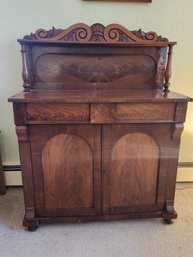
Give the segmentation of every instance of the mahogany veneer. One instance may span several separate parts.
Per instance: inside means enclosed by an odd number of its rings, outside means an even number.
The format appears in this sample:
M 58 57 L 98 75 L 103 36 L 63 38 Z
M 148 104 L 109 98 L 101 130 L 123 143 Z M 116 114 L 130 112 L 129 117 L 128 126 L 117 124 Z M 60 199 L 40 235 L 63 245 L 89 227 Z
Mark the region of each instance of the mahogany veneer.
M 76 24 L 64 30 L 54 28 L 48 31 L 40 30 L 19 40 L 22 48 L 24 91 L 10 98 L 14 108 L 14 115 L 19 144 L 24 191 L 25 209 L 24 225 L 30 230 L 35 230 L 40 223 L 73 222 L 100 220 L 112 220 L 134 218 L 162 217 L 168 223 L 177 217 L 174 207 L 174 197 L 180 138 L 185 120 L 188 97 L 169 91 L 171 72 L 171 66 L 172 48 L 175 42 L 171 42 L 153 32 L 146 33 L 142 31 L 130 31 L 120 25 L 114 24 L 106 26 L 99 24 L 94 24 L 90 27 L 84 24 Z

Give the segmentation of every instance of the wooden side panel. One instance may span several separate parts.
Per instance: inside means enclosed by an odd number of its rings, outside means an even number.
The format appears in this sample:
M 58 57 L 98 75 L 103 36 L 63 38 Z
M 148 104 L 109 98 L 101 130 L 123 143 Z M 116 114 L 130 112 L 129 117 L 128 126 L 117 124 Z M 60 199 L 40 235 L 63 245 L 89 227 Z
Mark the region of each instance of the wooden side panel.
M 186 117 L 187 103 L 186 101 L 185 103 L 183 102 L 181 103 L 177 103 L 176 105 L 175 120 L 178 124 L 179 123 L 185 122 Z
M 25 208 L 24 225 L 28 223 L 29 226 L 35 227 L 38 225 L 38 221 L 37 221 L 35 212 L 34 189 L 34 182 L 32 166 L 31 157 L 31 153 L 29 137 L 29 131 L 27 126 L 16 126 L 16 131 L 18 139 L 20 156 L 22 176 L 23 184 L 24 198 Z
M 159 153 L 159 148 L 156 142 L 150 136 L 143 133 L 132 133 L 122 137 L 117 141 L 113 147 L 111 155 L 111 207 L 137 205 L 154 204 L 156 201 L 156 189 L 158 173 Z
M 94 206 L 93 197 L 93 155 L 90 147 L 86 141 L 80 137 L 75 135 L 67 134 L 61 134 L 56 136 L 55 136 L 48 141 L 42 152 L 42 169 L 44 181 L 45 189 L 45 201 L 46 209 L 63 208 L 91 208 Z

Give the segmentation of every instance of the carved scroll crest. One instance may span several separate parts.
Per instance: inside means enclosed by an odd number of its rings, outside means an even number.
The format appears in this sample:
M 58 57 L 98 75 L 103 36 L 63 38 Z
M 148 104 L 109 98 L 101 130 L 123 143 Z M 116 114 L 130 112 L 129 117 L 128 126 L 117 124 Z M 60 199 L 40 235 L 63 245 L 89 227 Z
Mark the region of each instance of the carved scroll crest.
M 28 37 L 28 35 L 24 37 L 24 39 L 31 40 L 37 40 L 56 41 L 67 41 L 71 42 L 75 41 L 82 42 L 89 41 L 91 37 L 91 28 L 85 24 L 80 23 L 80 24 L 73 25 L 64 30 L 60 29 L 55 29 L 53 26 L 51 30 L 38 29 L 35 33 L 36 34 L 31 33 Z
M 55 29 L 53 26 L 51 30 L 38 29 L 35 33 L 31 33 L 30 35 L 26 35 L 23 39 L 25 40 L 40 41 L 48 41 L 55 42 L 60 41 L 67 42 L 71 42 L 90 43 L 95 42 L 116 43 L 137 43 L 160 42 L 168 42 L 167 39 L 157 35 L 155 32 L 150 32 L 146 33 L 140 29 L 141 30 L 135 31 L 130 31 L 124 27 L 120 25 L 116 24 L 112 24 L 105 26 L 99 23 L 95 23 L 90 28 L 87 24 L 79 23 L 74 25 L 73 25 L 64 30 L 62 29 Z
M 166 38 L 162 38 L 161 36 L 158 37 L 156 33 L 152 31 L 146 33 L 140 29 L 141 30 L 135 31 L 130 31 L 124 27 L 120 25 L 116 24 L 111 24 L 107 26 L 106 27 L 104 31 L 104 36 L 106 40 L 107 41 L 111 43 L 116 42 L 127 42 L 134 43 L 132 42 L 140 43 L 144 43 L 148 41 L 157 41 L 161 42 L 168 41 Z

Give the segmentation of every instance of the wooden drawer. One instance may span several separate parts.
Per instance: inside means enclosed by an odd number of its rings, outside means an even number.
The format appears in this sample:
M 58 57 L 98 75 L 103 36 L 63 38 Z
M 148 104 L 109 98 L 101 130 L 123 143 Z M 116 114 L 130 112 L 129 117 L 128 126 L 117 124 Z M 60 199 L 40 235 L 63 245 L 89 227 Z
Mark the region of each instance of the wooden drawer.
M 85 122 L 89 121 L 89 105 L 87 104 L 61 104 L 57 103 L 59 104 L 28 104 L 26 108 L 26 116 L 28 121 L 59 121 L 74 122 L 78 121 L 81 122 Z
M 153 122 L 160 121 L 173 121 L 175 118 L 175 104 L 173 103 L 129 103 L 123 104 L 120 103 L 116 104 L 92 104 L 91 107 L 91 122 L 94 123 L 106 123 L 117 122 L 122 123 L 142 121 L 155 121 Z

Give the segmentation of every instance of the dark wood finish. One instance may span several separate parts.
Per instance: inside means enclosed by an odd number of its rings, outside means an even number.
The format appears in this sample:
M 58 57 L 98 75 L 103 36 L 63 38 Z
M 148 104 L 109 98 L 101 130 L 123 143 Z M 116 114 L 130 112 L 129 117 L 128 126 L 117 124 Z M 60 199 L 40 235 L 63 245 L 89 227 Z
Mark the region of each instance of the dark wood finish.
M 144 120 L 144 122 L 156 120 L 170 121 L 174 120 L 175 106 L 175 104 L 171 103 L 167 103 L 163 104 L 159 103 L 137 103 L 126 104 L 119 103 L 117 104 L 95 104 L 91 105 L 91 122 L 94 123 L 128 123 L 131 121 Z
M 45 130 L 45 125 L 30 125 L 29 130 L 30 140 L 31 144 L 32 160 L 34 172 L 34 179 L 36 210 L 38 215 L 43 216 L 55 216 L 59 215 L 63 216 L 72 215 L 92 215 L 100 213 L 100 207 L 101 190 L 100 186 L 101 180 L 100 137 L 100 126 L 84 125 L 47 125 Z
M 27 42 L 59 42 L 65 43 L 67 42 L 71 44 L 76 43 L 92 43 L 103 44 L 104 42 L 109 44 L 114 43 L 125 43 L 132 45 L 138 44 L 141 45 L 147 44 L 148 45 L 172 45 L 176 42 L 168 42 L 167 39 L 157 35 L 156 33 L 151 31 L 146 33 L 140 29 L 141 30 L 135 31 L 130 31 L 126 28 L 118 24 L 110 24 L 105 27 L 105 26 L 99 23 L 96 23 L 89 27 L 89 26 L 83 23 L 79 23 L 71 26 L 66 29 L 55 29 L 54 27 L 50 30 L 39 29 L 34 33 L 24 36 L 24 38 L 18 40 L 21 44 Z
M 44 121 L 63 121 L 61 120 L 70 121 L 89 121 L 89 105 L 87 104 L 28 104 L 26 108 L 26 114 L 27 120 Z
M 106 132 L 104 126 L 104 149 L 110 149 L 110 159 L 106 161 L 105 159 L 109 158 L 108 153 L 103 151 L 104 164 L 110 165 L 105 167 L 104 168 L 106 176 L 110 176 L 110 185 L 104 185 L 111 191 L 107 190 L 110 194 L 109 212 L 114 209 L 119 209 L 119 213 L 123 209 L 124 213 L 128 206 L 137 207 L 145 205 L 152 205 L 156 203 L 156 190 L 158 171 L 159 156 L 160 154 L 158 145 L 152 137 L 144 133 L 138 132 L 134 132 L 123 135 L 122 136 L 123 126 L 119 126 L 112 132 L 113 128 L 108 126 Z M 107 136 L 110 132 L 113 137 L 116 141 L 113 140 L 112 148 L 108 147 Z M 121 129 L 121 137 L 117 138 L 117 134 L 120 134 L 119 129 Z M 104 198 L 104 205 L 106 202 Z
M 120 25 L 114 24 L 106 26 L 95 24 L 90 27 L 82 23 L 71 26 L 65 30 L 54 29 L 48 31 L 40 30 L 19 40 L 22 47 L 24 91 L 8 99 L 13 103 L 15 124 L 19 143 L 24 190 L 25 210 L 24 225 L 33 231 L 42 223 L 69 222 L 76 222 L 98 220 L 113 220 L 133 218 L 139 218 L 162 217 L 167 224 L 177 217 L 174 207 L 175 185 L 180 139 L 185 119 L 188 97 L 172 92 L 168 92 L 169 82 L 171 75 L 171 48 L 175 43 L 169 41 L 153 32 L 147 33 L 140 31 L 130 31 Z
M 104 191 L 104 209 L 106 214 L 110 212 L 115 214 L 129 212 L 136 212 L 148 210 L 151 211 L 162 211 L 166 201 L 165 195 L 166 189 L 166 179 L 168 175 L 168 166 L 173 161 L 170 155 L 175 153 L 171 151 L 173 142 L 172 140 L 174 125 L 172 124 L 132 124 L 126 124 L 122 125 L 118 124 L 108 125 L 104 126 L 103 137 L 102 141 L 104 142 L 103 147 L 103 178 L 104 183 L 103 187 Z M 173 174 L 176 168 L 171 166 L 170 172 Z M 118 186 L 120 190 L 114 190 Z M 120 204 L 116 203 L 119 198 Z M 114 195 L 116 201 L 112 200 Z M 176 137 L 180 138 L 180 134 Z
M 176 43 L 170 42 L 165 38 L 159 36 L 153 31 L 146 33 L 141 30 L 135 31 L 130 31 L 121 25 L 115 24 L 111 24 L 106 27 L 100 23 L 94 24 L 90 27 L 82 23 L 71 26 L 65 30 L 53 28 L 47 31 L 42 29 L 37 30 L 34 34 L 25 36 L 20 42 L 22 49 L 22 53 L 23 69 L 22 73 L 25 91 L 29 91 L 33 89 L 39 89 L 43 90 L 50 89 L 52 90 L 57 89 L 74 90 L 86 89 L 90 90 L 95 89 L 131 89 L 135 88 L 142 89 L 148 89 L 157 88 L 168 91 L 169 84 L 169 80 L 171 76 L 171 47 L 168 53 L 168 63 L 167 60 L 167 49 Z
M 164 93 L 160 90 L 83 90 L 78 91 L 74 90 L 70 90 L 66 91 L 62 90 L 49 91 L 51 90 L 43 91 L 37 91 L 25 92 L 21 92 L 9 98 L 9 102 L 14 102 L 15 108 L 13 109 L 21 108 L 20 112 L 24 112 L 23 108 L 24 106 L 20 104 L 22 103 L 80 103 L 143 103 L 147 102 L 151 103 L 154 102 L 158 103 L 162 102 L 166 103 L 167 102 L 178 103 L 178 102 L 184 106 L 187 104 L 183 103 L 189 101 L 190 98 L 186 96 L 173 92 Z M 18 119 L 23 117 L 23 114 L 19 115 L 18 113 Z M 181 115 L 182 115 L 184 110 L 182 106 Z M 17 113 L 14 113 L 15 117 L 16 117 Z M 19 105 L 16 104 L 20 103 Z
M 42 151 L 42 162 L 43 182 L 46 186 L 44 196 L 45 205 L 46 209 L 63 209 L 92 208 L 94 204 L 93 201 L 93 154 L 87 142 L 77 135 L 73 135 L 65 133 L 65 134 L 56 135 L 48 141 Z
M 172 73 L 172 69 L 171 71 L 172 64 L 171 66 L 172 62 L 172 57 L 173 51 L 172 53 L 173 46 L 171 45 L 170 44 L 168 54 L 168 58 L 167 65 L 165 73 L 165 79 L 164 90 L 165 92 L 169 92 L 169 91 L 170 81 L 169 83 Z

